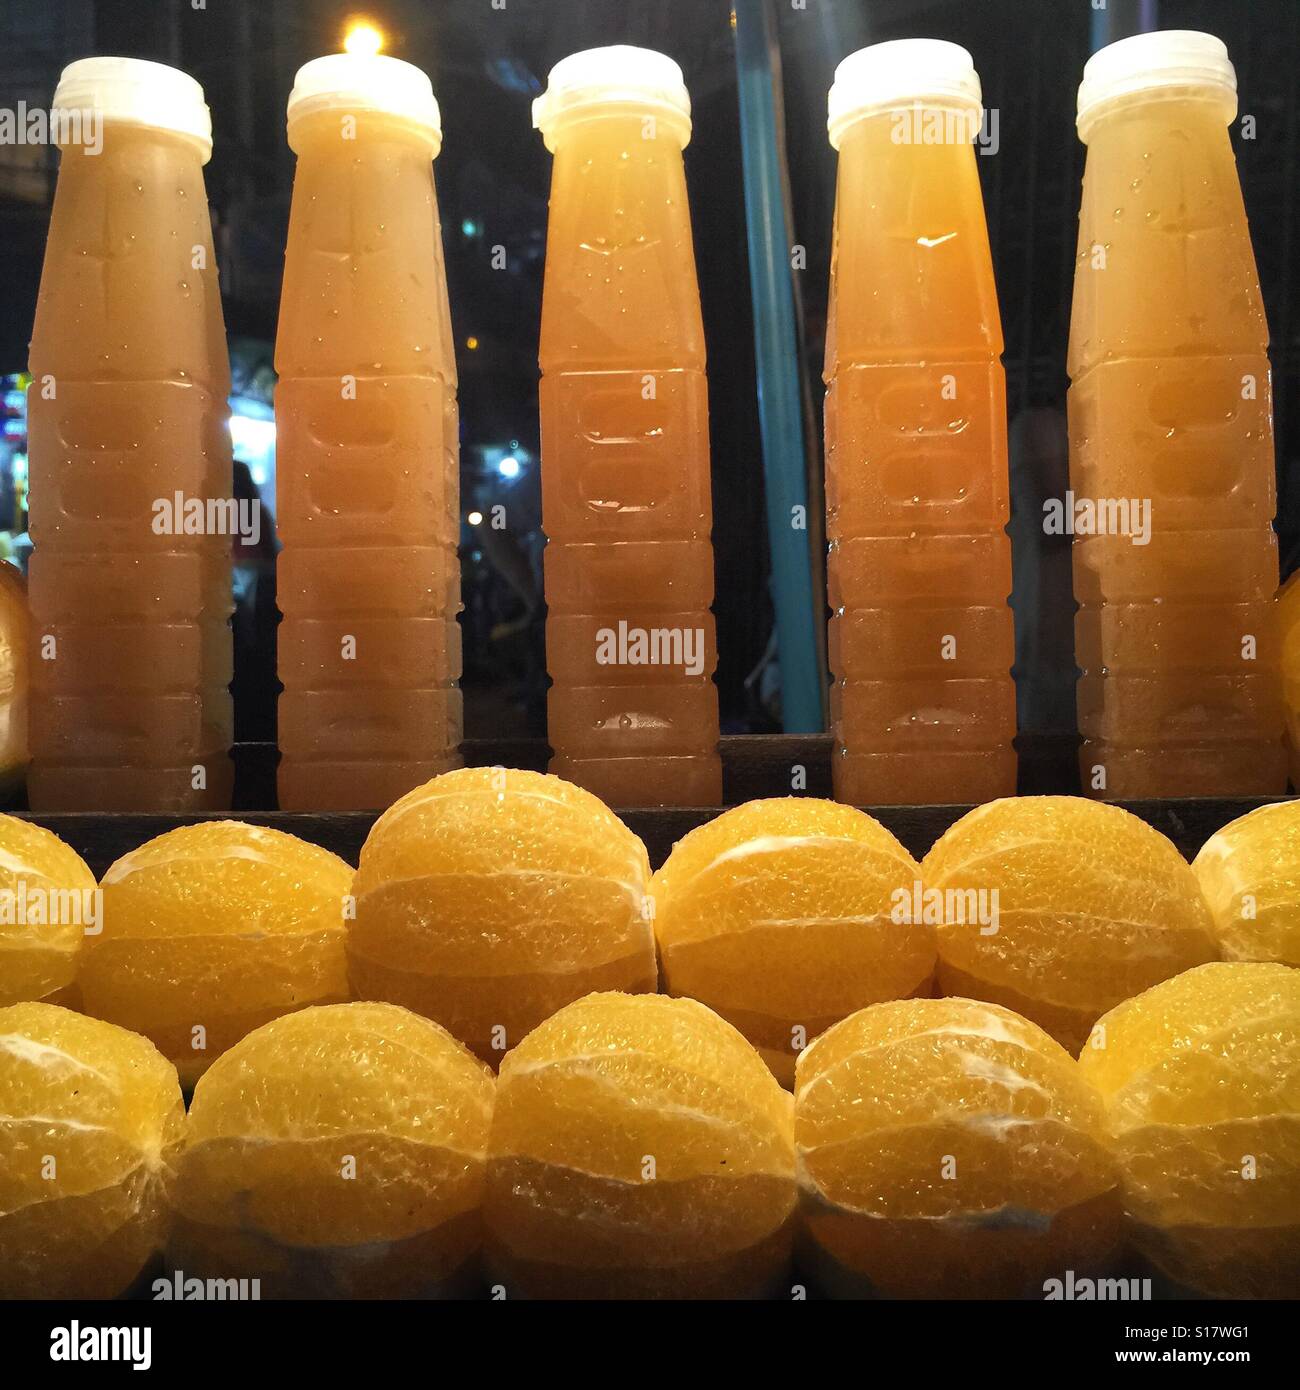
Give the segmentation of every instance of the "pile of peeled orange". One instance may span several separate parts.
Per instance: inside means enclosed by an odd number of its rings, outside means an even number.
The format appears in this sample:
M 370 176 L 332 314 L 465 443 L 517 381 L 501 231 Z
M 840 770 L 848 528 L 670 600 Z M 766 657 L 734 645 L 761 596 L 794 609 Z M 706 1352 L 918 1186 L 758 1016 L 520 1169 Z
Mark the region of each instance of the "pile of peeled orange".
M 1216 833 L 1189 866 L 1169 840 L 1121 808 L 1063 796 L 999 800 L 963 816 L 918 863 L 889 831 L 862 811 L 809 798 L 757 801 L 726 812 L 686 835 L 654 874 L 643 843 L 598 799 L 552 776 L 499 769 L 460 769 L 413 790 L 375 822 L 354 869 L 329 852 L 277 830 L 227 820 L 181 826 L 119 858 L 100 879 L 54 834 L 9 816 L 0 819 L 0 1297 L 112 1297 L 164 1278 L 255 1281 L 261 1297 L 550 1297 L 1051 1296 L 1055 1283 L 1137 1271 L 1181 1291 L 1223 1296 L 1296 1296 L 1300 1286 L 1300 802 L 1265 806 Z

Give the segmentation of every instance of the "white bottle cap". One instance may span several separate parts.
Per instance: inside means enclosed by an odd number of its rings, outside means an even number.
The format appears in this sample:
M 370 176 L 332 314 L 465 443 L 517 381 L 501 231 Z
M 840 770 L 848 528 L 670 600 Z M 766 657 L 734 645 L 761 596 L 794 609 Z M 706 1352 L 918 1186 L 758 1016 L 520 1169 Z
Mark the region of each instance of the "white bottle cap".
M 287 105 L 288 123 L 323 110 L 347 113 L 374 112 L 395 116 L 429 138 L 435 156 L 443 144 L 440 112 L 429 77 L 418 67 L 385 54 L 341 54 L 323 56 L 299 68 Z
M 1221 94 L 1229 123 L 1236 116 L 1236 74 L 1224 43 L 1212 34 L 1186 30 L 1169 30 L 1133 35 L 1102 48 L 1087 61 L 1078 94 L 1078 125 L 1081 136 L 1101 107 L 1122 96 L 1164 88 L 1203 88 Z
M 953 42 L 929 39 L 905 39 L 878 43 L 858 50 L 839 63 L 828 98 L 828 130 L 831 145 L 838 150 L 846 128 L 862 116 L 919 105 L 942 107 L 969 117 L 972 139 L 982 120 L 982 89 L 969 51 Z
M 52 101 L 55 110 L 94 110 L 103 121 L 115 121 L 172 132 L 193 141 L 205 164 L 212 153 L 212 122 L 201 85 L 191 76 L 173 67 L 145 60 L 117 57 L 98 57 L 78 60 L 63 69 Z
M 581 51 L 564 58 L 551 69 L 546 91 L 532 103 L 533 126 L 541 131 L 547 148 L 553 151 L 552 135 L 559 117 L 579 109 L 602 105 L 631 105 L 664 117 L 681 136 L 683 148 L 690 138 L 690 100 L 680 66 L 661 52 L 632 46 L 619 45 Z

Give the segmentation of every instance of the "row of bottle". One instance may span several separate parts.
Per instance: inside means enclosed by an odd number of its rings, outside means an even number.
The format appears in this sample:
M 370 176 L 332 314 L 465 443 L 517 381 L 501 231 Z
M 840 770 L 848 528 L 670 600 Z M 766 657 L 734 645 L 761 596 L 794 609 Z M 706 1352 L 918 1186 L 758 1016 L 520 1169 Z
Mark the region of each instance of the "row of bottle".
M 1091 59 L 1080 91 L 1079 132 L 1088 145 L 1071 341 L 1071 479 L 1078 499 L 1149 506 L 1149 544 L 1119 528 L 1074 540 L 1084 788 L 1103 796 L 1269 793 L 1286 785 L 1271 608 L 1277 573 L 1266 327 L 1227 127 L 1235 115 L 1235 76 L 1222 43 L 1177 30 L 1121 41 Z M 102 154 L 64 150 L 33 342 L 31 404 L 34 807 L 182 810 L 226 805 L 229 736 L 228 537 L 157 526 L 159 499 L 228 497 L 227 366 L 202 175 L 212 140 L 201 88 L 172 68 L 95 58 L 65 70 L 55 106 L 104 113 Z M 914 39 L 864 48 L 837 69 L 828 127 L 840 162 L 826 359 L 826 456 L 836 796 L 853 803 L 980 802 L 1015 790 L 1015 712 L 1003 344 L 974 148 L 983 97 L 969 54 L 953 44 Z M 331 55 L 301 69 L 288 105 L 289 140 L 298 156 L 277 342 L 281 803 L 288 810 L 384 805 L 454 762 L 460 735 L 456 377 L 431 161 L 442 143 L 439 110 L 425 74 L 392 58 Z M 542 482 L 552 769 L 618 804 L 716 804 L 720 799 L 705 354 L 683 167 L 691 107 L 678 65 L 644 49 L 576 53 L 556 66 L 533 115 L 554 160 L 541 335 Z

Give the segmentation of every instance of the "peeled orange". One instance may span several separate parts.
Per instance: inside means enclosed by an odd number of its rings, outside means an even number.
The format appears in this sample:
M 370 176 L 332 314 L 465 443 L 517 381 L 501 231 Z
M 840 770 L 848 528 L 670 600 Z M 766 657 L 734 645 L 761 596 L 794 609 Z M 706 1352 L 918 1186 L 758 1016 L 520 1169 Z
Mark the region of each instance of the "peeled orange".
M 653 990 L 657 982 L 652 930 L 644 903 L 650 870 L 643 843 L 595 796 L 553 776 L 498 768 L 467 768 L 445 773 L 400 799 L 374 825 L 363 848 L 355 883 L 356 915 L 347 940 L 350 977 L 356 995 L 399 1003 L 438 1021 L 485 1060 L 494 1061 L 559 1007 L 595 989 Z
M 1295 1297 L 1300 1289 L 1300 971 L 1277 963 L 1209 963 L 1168 980 L 1112 1009 L 1098 1022 L 1080 1058 L 1081 1071 L 1105 1099 L 1110 1136 L 1123 1173 L 1126 1209 L 1134 1242 L 1167 1275 L 1193 1290 L 1218 1297 Z
M 938 930 L 940 991 L 1000 1003 L 1037 1023 L 1075 1054 L 1098 1016 L 1117 1003 L 1180 971 L 1219 957 L 1210 917 L 1193 873 L 1175 846 L 1155 829 L 1119 807 L 1076 797 L 1036 796 L 997 800 L 967 813 L 939 839 L 921 864 L 926 890 L 937 890 L 949 904 Z
M 278 1018 L 249 1034 L 215 1061 L 196 1086 L 175 1185 L 176 1227 L 169 1249 L 170 1263 L 188 1277 L 260 1279 L 262 1297 L 399 1297 L 452 1292 L 469 1273 L 480 1246 L 480 1203 L 494 1083 L 490 1070 L 436 1024 L 391 1004 L 361 1002 L 312 1008 Z
M 191 1085 L 216 1056 L 253 1028 L 289 1010 L 348 998 L 344 949 L 344 917 L 353 873 L 347 864 L 329 852 L 283 832 L 233 821 L 215 821 L 182 826 L 159 836 L 114 863 L 103 877 L 103 934 L 88 940 L 79 972 L 86 1012 L 144 1033 L 175 1063 L 185 1084 Z
M 889 831 L 861 811 L 825 800 L 788 798 L 749 802 L 686 834 L 651 881 L 656 932 L 668 992 L 699 999 L 741 1030 L 785 1085 L 793 1082 L 795 1057 L 808 1040 L 864 1005 L 928 990 L 935 965 L 934 931 L 911 908 L 920 868 Z
M 796 1134 L 804 1221 L 813 1259 L 832 1291 L 851 1296 L 871 1293 L 902 1297 L 1043 1297 L 1044 1281 L 1069 1268 L 1081 1272 L 1104 1267 L 1119 1239 L 1117 1172 L 1104 1143 L 1102 1104 L 1069 1055 L 1041 1029 L 1002 1006 L 951 998 L 892 1001 L 865 1008 L 824 1033 L 799 1057 L 795 1090 Z
M 30 999 L 65 1005 L 75 1003 L 75 975 L 85 933 L 100 926 L 100 903 L 94 876 L 79 855 L 49 830 L 4 814 L 0 818 L 0 1006 Z
M 1289 801 L 1261 807 L 1230 823 L 1208 839 L 1192 864 L 1213 919 L 1223 957 L 1232 960 L 1276 961 L 1300 967 L 1300 802 Z
M 490 1144 L 485 1212 L 493 1271 L 512 1297 L 744 1297 L 772 1291 L 786 1275 L 795 1195 L 791 1100 L 739 1032 L 695 1000 L 601 992 L 565 1007 L 529 1034 L 502 1062 Z
M 125 1292 L 161 1247 L 168 1219 L 164 1184 L 183 1137 L 184 1109 L 176 1070 L 146 1039 L 107 1023 L 52 1005 L 30 1001 L 0 1009 L 0 1230 L 0 1298 L 109 1298 Z

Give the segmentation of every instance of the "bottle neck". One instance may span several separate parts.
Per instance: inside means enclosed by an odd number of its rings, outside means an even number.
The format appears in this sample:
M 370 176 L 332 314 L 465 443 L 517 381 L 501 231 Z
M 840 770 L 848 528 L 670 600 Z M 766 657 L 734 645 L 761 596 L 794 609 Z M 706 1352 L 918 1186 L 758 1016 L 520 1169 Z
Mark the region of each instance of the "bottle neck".
M 158 148 L 201 167 L 206 162 L 208 152 L 192 136 L 165 128 L 112 118 L 105 119 L 96 111 L 65 113 L 69 116 L 80 116 L 82 120 L 60 120 L 51 130 L 51 137 L 57 144 L 64 162 L 77 154 L 96 155 L 105 150 L 112 152 L 133 148 Z
M 980 134 L 983 112 L 966 104 L 930 99 L 919 99 L 910 103 L 867 109 L 846 121 L 834 135 L 841 150 L 869 125 L 876 130 L 887 129 L 894 145 L 936 145 L 971 146 Z
M 649 141 L 672 141 L 680 151 L 689 142 L 691 131 L 689 118 L 663 107 L 626 102 L 610 102 L 578 106 L 556 116 L 548 122 L 543 133 L 547 147 L 553 154 L 563 147 L 589 137 L 595 132 L 613 132 Z
M 434 159 L 441 149 L 441 136 L 427 127 L 390 113 L 364 110 L 322 109 L 289 120 L 287 131 L 288 144 L 299 157 L 309 153 L 348 151 L 367 146 L 401 144 L 428 159 Z
M 1097 130 L 1117 120 L 1125 120 L 1140 112 L 1145 116 L 1158 118 L 1166 114 L 1171 120 L 1190 107 L 1199 109 L 1202 114 L 1229 126 L 1237 116 L 1237 100 L 1234 91 L 1217 84 L 1185 84 L 1149 87 L 1118 94 L 1090 108 L 1078 121 L 1079 138 L 1088 144 Z

